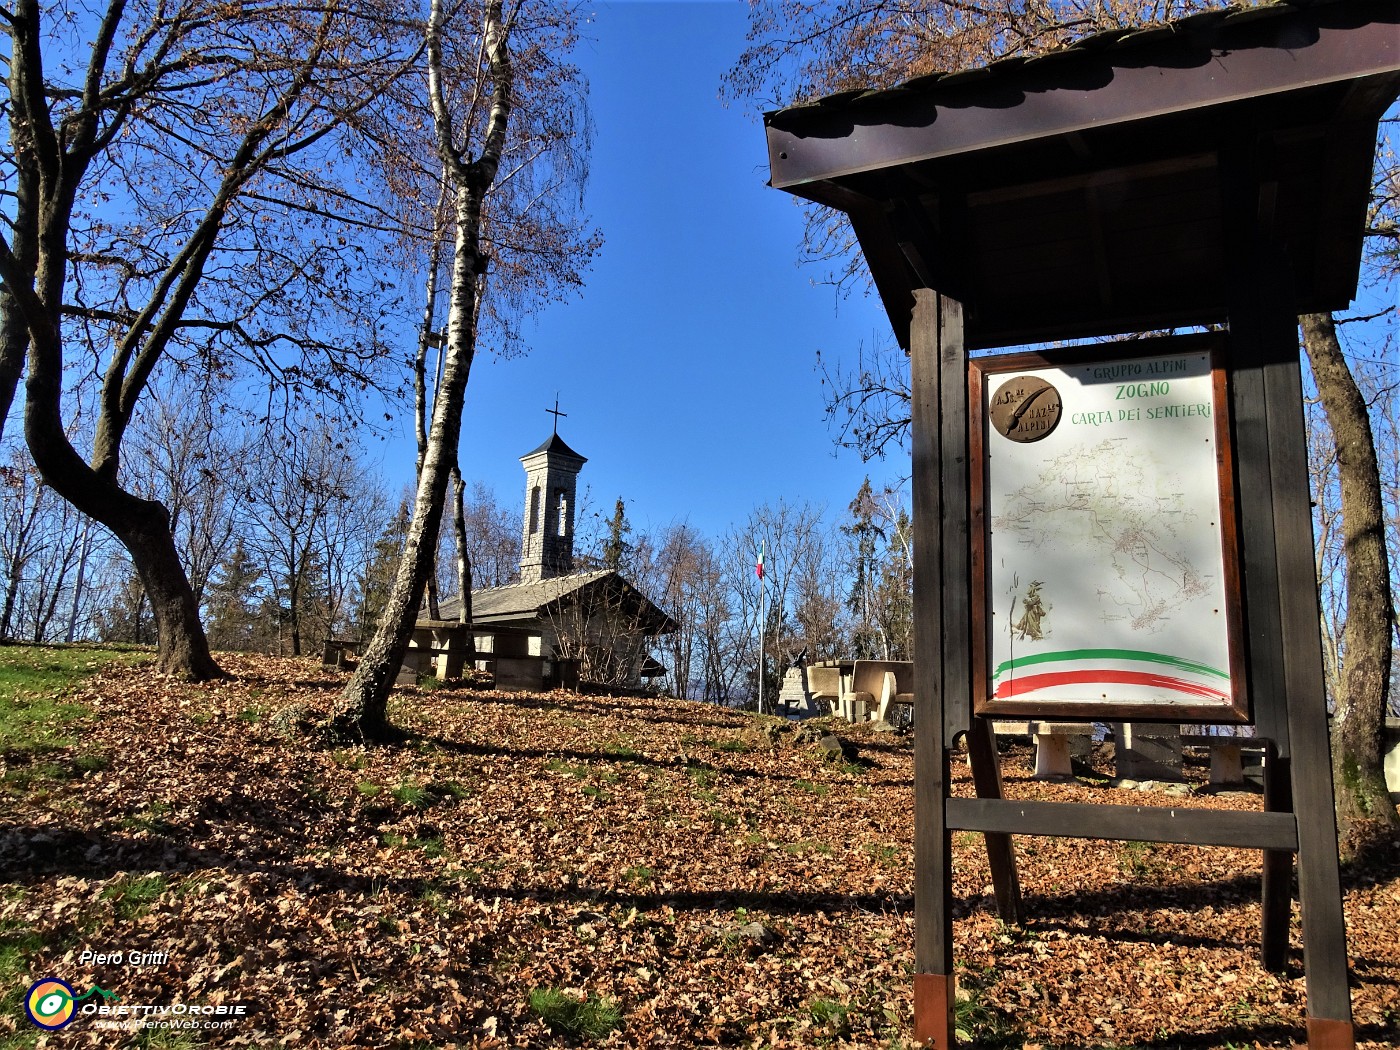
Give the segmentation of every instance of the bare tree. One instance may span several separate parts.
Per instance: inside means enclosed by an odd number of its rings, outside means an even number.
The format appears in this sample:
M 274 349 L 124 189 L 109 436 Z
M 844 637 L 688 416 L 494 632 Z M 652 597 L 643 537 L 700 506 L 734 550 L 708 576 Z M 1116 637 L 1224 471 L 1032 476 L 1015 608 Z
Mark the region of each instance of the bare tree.
M 825 540 L 821 509 L 809 503 L 793 504 L 780 500 L 775 504 L 766 504 L 752 511 L 745 523 L 732 529 L 721 545 L 728 553 L 725 562 L 725 577 L 731 603 L 730 641 L 734 658 L 749 671 L 755 700 L 758 696 L 758 674 L 764 675 L 764 695 L 775 695 L 783 657 L 803 647 L 803 636 L 794 612 L 802 579 Z M 760 587 L 753 556 L 762 545 L 765 553 L 764 576 Z M 763 605 L 762 665 L 758 664 L 759 650 L 760 600 Z
M 240 437 L 244 428 L 230 424 L 225 410 L 215 404 L 212 392 L 182 378 L 152 390 L 145 410 L 133 425 L 121 477 L 126 488 L 140 497 L 159 502 L 169 510 L 171 534 L 197 604 L 201 602 L 210 573 L 226 553 L 235 529 L 233 500 L 247 481 L 245 473 L 250 444 Z
M 0 466 L 0 585 L 0 639 L 24 638 L 35 643 L 75 638 L 81 623 L 88 619 L 89 606 L 84 604 L 81 581 L 83 561 L 105 542 L 105 534 L 93 536 L 90 521 L 48 487 L 28 456 L 18 448 L 10 448 L 7 462 Z
M 434 185 L 448 184 L 455 235 L 447 291 L 449 300 L 441 373 L 418 477 L 413 515 L 396 578 L 378 628 L 332 714 L 332 729 L 366 738 L 392 734 L 386 713 L 388 696 L 409 641 L 436 556 L 449 479 L 457 463 L 464 395 L 483 319 L 490 315 L 482 293 L 489 264 L 496 263 L 496 285 L 505 303 L 540 288 L 554 258 L 557 280 L 577 279 L 578 252 L 592 251 L 569 240 L 574 226 L 552 209 L 581 172 L 566 162 L 579 156 L 573 130 L 581 126 L 572 115 L 584 102 L 573 90 L 580 74 L 563 59 L 574 42 L 572 9 L 518 7 L 507 14 L 501 0 L 447 10 L 440 0 L 433 0 L 425 33 L 429 105 L 435 148 Z M 546 176 L 528 193 L 532 171 Z M 512 52 L 513 34 L 522 36 L 519 57 Z
M 1343 354 L 1332 316 L 1313 314 L 1301 318 L 1304 345 L 1335 446 L 1341 528 L 1345 555 L 1345 643 L 1333 682 L 1333 768 L 1339 818 L 1344 839 L 1349 828 L 1360 819 L 1381 819 L 1400 829 L 1400 814 L 1390 799 L 1384 772 L 1384 716 L 1391 675 L 1392 643 L 1395 620 L 1378 459 L 1368 406 Z
M 354 574 L 346 563 L 363 564 L 372 536 L 369 522 L 383 506 L 372 487 L 365 486 L 363 466 L 330 422 L 294 419 L 278 438 L 258 447 L 250 477 L 239 504 L 240 532 L 247 550 L 256 557 L 277 600 L 287 627 L 289 654 L 301 656 L 310 637 L 328 637 L 337 618 L 347 610 L 349 581 Z M 367 516 L 361 507 L 370 504 Z
M 163 358 L 196 353 L 214 370 L 242 357 L 289 387 L 307 383 L 322 394 L 347 384 L 360 391 L 382 346 L 376 334 L 387 282 L 363 277 L 366 236 L 383 224 L 378 213 L 345 189 L 342 132 L 414 60 L 413 45 L 376 3 L 210 5 L 201 0 L 109 0 L 77 34 L 64 7 L 42 8 L 37 0 L 12 0 L 2 10 L 10 47 L 7 83 L 8 150 L 0 159 L 6 207 L 0 245 L 0 419 L 7 413 L 21 366 L 26 370 L 25 433 L 34 460 L 50 485 L 81 510 L 107 525 L 128 550 L 149 598 L 159 633 L 159 669 L 197 680 L 219 675 L 200 625 L 197 601 L 180 563 L 166 506 L 128 491 L 118 480 L 124 439 L 150 379 Z M 93 449 L 86 458 L 69 441 L 65 375 L 77 345 L 105 355 Z

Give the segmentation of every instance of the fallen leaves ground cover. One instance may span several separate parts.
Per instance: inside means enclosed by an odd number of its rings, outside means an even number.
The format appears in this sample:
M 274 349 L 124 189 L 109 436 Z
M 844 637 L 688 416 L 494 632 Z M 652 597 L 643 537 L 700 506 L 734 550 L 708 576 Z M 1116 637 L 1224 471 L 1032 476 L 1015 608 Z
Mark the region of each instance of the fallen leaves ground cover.
M 616 1047 L 910 1045 L 913 956 L 911 742 L 846 727 L 861 761 L 836 765 L 763 729 L 774 721 L 681 700 L 438 689 L 402 689 L 390 713 L 410 734 L 395 746 L 320 748 L 276 716 L 293 704 L 324 714 L 342 679 L 310 662 L 223 655 L 232 679 L 199 686 L 170 682 L 143 668 L 106 667 L 72 698 L 90 710 L 69 749 L 100 758 L 60 775 L 10 778 L 0 800 L 0 983 L 0 1046 L 540 1047 L 580 1044 Z M 980 835 L 954 839 L 961 1024 L 979 1045 L 1035 1047 L 1283 1047 L 1303 1039 L 1304 988 L 1296 907 L 1290 971 L 1271 975 L 1257 966 L 1259 854 L 1243 850 L 1017 838 L 1029 923 L 1013 929 L 997 919 Z M 1387 846 L 1344 874 L 1358 1040 L 1368 1050 L 1395 1045 L 1400 1025 L 1400 858 Z M 83 994 L 97 986 L 131 1008 L 181 1006 L 225 1028 L 114 1030 L 89 1013 L 58 1033 L 42 1033 L 27 1022 L 20 999 L 31 982 L 51 974 Z M 1028 750 L 1003 756 L 1008 795 L 1142 805 L 1144 794 L 1113 789 L 1104 773 L 1061 786 L 1031 781 Z M 1200 794 L 1170 804 L 1257 810 L 1256 793 Z M 955 791 L 972 794 L 965 768 L 955 767 Z

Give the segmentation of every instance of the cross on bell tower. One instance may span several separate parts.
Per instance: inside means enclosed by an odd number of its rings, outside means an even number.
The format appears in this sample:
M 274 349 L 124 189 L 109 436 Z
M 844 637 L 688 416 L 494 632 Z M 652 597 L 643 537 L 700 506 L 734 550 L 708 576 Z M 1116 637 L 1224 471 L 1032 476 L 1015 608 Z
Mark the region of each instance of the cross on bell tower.
M 526 474 L 526 496 L 520 566 L 521 582 L 527 584 L 573 572 L 573 554 L 577 476 L 586 459 L 569 447 L 557 434 L 558 419 L 568 415 L 559 410 L 557 396 L 554 408 L 544 410 L 554 416 L 554 432 L 547 441 L 521 458 Z

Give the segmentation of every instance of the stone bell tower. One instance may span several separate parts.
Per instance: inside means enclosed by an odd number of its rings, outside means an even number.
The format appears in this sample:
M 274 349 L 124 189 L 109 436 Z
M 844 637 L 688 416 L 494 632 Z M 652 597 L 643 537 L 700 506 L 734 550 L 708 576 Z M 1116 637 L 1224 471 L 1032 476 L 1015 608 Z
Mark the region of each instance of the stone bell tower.
M 526 497 L 520 567 L 521 584 L 528 584 L 571 573 L 573 569 L 576 482 L 578 474 L 586 459 L 570 448 L 558 435 L 556 431 L 546 442 L 520 459 L 526 473 Z

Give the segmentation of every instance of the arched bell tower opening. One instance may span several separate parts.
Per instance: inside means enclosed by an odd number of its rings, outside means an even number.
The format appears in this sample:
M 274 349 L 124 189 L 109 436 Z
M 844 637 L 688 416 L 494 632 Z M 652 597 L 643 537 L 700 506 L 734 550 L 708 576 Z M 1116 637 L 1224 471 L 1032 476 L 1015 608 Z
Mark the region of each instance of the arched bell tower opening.
M 520 458 L 526 473 L 526 505 L 520 563 L 521 583 L 528 584 L 572 573 L 574 566 L 573 557 L 577 477 L 586 459 L 570 448 L 555 432 L 544 444 Z

